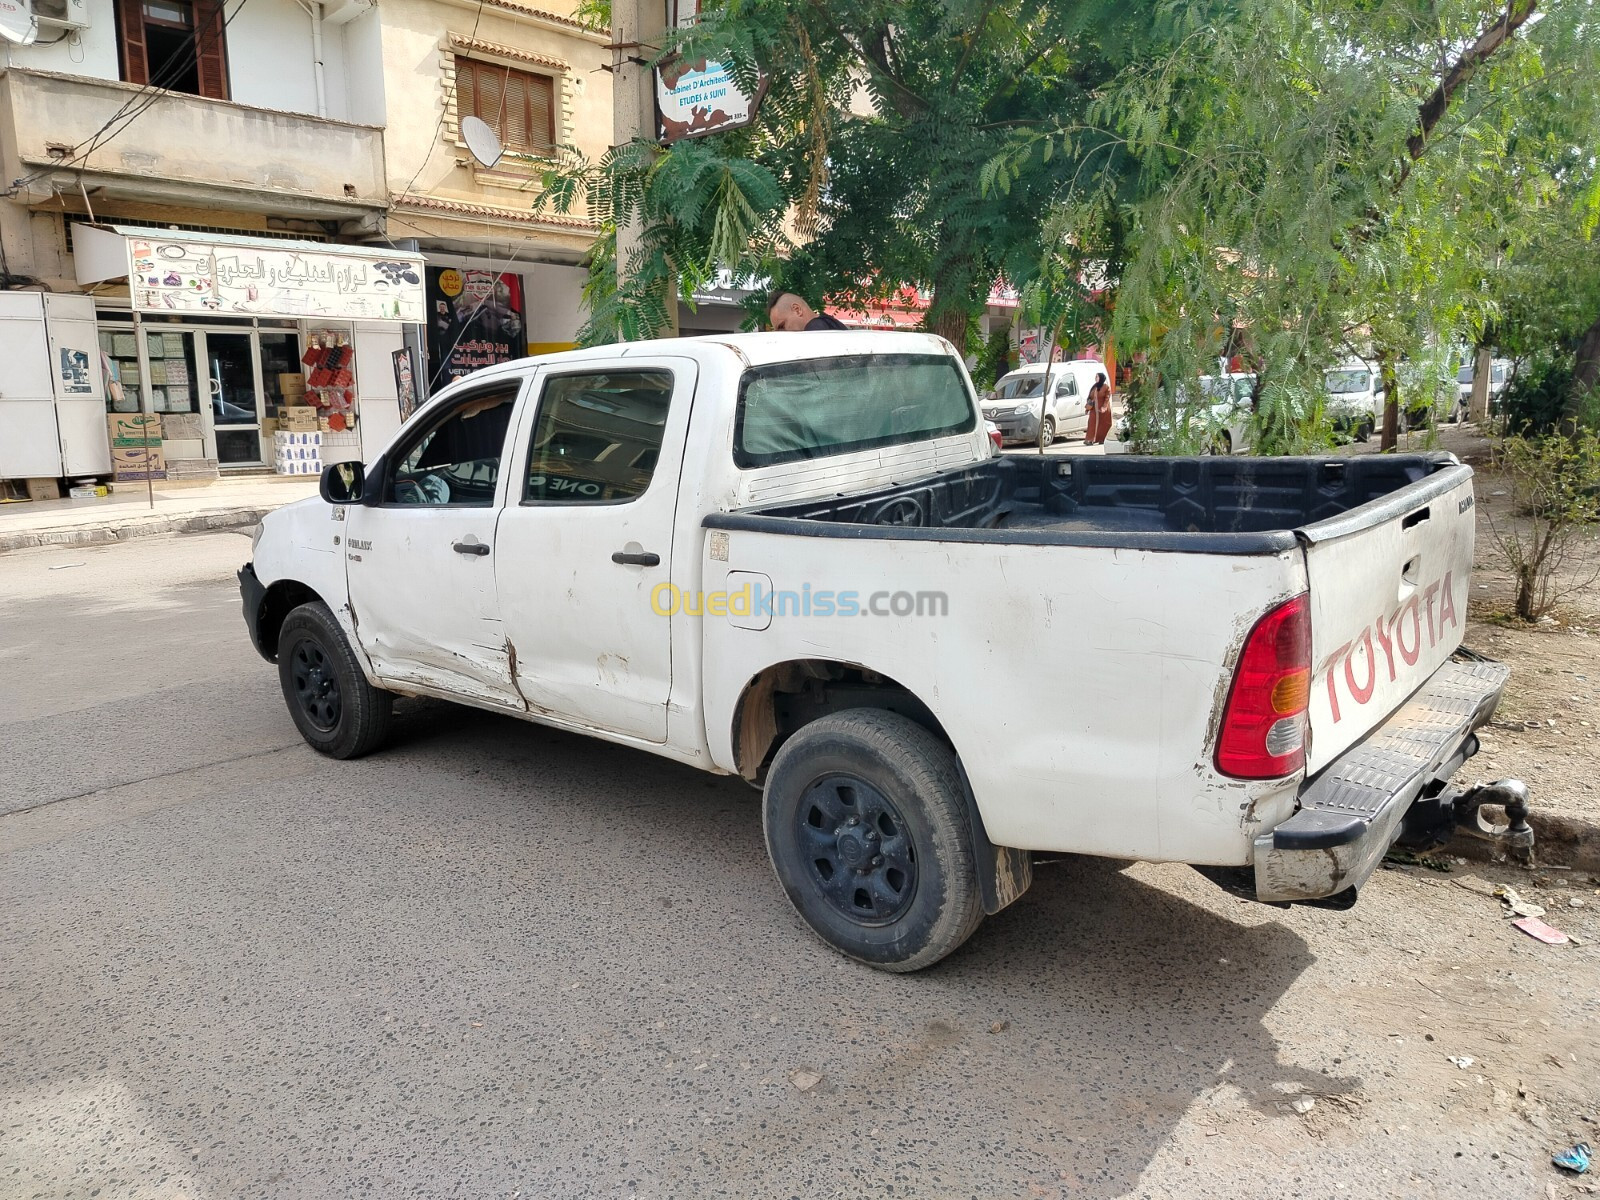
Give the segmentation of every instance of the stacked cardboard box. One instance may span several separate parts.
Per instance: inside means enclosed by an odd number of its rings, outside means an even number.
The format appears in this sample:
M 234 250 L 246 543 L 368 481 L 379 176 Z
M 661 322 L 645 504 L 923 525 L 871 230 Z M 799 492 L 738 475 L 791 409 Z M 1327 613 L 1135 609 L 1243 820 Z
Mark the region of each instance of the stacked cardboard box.
M 279 429 L 283 431 L 302 433 L 319 431 L 318 416 L 316 407 L 306 405 L 287 405 L 280 408 Z
M 274 468 L 276 473 L 282 475 L 307 475 L 320 474 L 322 470 L 322 434 L 314 429 L 307 431 L 300 431 L 279 429 L 273 436 L 274 446 Z
M 167 477 L 165 455 L 157 441 L 154 445 L 135 447 L 113 446 L 111 452 L 114 477 L 118 482 L 141 481 L 148 479 L 163 479 Z
M 159 446 L 163 437 L 162 416 L 158 414 L 128 413 L 112 413 L 107 416 L 108 433 L 113 448 Z
M 166 478 L 166 462 L 162 444 L 163 436 L 162 417 L 158 414 L 128 413 L 111 413 L 107 418 L 114 476 L 117 481 L 137 481 Z

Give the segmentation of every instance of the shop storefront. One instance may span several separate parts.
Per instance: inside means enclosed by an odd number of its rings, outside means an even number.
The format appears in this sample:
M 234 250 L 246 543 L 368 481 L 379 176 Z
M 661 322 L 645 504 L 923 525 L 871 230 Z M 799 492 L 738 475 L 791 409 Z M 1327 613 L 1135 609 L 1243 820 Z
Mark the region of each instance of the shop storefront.
M 108 413 L 146 413 L 158 419 L 163 465 L 168 477 L 200 476 L 273 464 L 274 433 L 308 421 L 322 433 L 323 462 L 366 458 L 389 437 L 417 401 L 418 339 L 425 314 L 422 259 L 416 253 L 114 226 L 79 225 L 74 238 L 78 277 L 82 284 L 127 277 L 129 295 L 100 305 L 97 320 Z

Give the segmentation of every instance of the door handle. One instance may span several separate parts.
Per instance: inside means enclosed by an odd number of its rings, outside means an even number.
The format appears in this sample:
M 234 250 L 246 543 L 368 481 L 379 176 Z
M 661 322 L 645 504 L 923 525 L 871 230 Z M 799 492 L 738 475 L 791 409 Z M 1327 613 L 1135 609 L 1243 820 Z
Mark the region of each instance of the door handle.
M 658 566 L 661 561 L 659 554 L 651 552 L 632 553 L 624 551 L 617 551 L 612 554 L 611 558 L 614 563 L 625 565 Z
M 487 556 L 491 551 L 491 547 L 487 544 L 479 543 L 455 542 L 452 547 L 456 552 L 461 554 L 479 556 Z

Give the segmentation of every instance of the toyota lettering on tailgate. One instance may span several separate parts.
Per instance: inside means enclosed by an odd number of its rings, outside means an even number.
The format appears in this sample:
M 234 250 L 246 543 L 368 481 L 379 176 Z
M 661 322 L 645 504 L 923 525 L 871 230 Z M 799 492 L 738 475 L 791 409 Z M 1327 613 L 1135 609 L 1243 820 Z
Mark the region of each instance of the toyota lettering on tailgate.
M 1442 581 L 1435 581 L 1417 592 L 1386 617 L 1380 616 L 1355 639 L 1340 646 L 1330 657 L 1325 668 L 1326 684 L 1333 722 L 1341 721 L 1340 691 L 1357 706 L 1369 703 L 1380 681 L 1380 671 L 1386 672 L 1389 682 L 1396 681 L 1400 665 L 1415 666 L 1425 650 L 1436 646 L 1448 627 L 1461 628 L 1453 588 L 1453 572 L 1447 572 Z

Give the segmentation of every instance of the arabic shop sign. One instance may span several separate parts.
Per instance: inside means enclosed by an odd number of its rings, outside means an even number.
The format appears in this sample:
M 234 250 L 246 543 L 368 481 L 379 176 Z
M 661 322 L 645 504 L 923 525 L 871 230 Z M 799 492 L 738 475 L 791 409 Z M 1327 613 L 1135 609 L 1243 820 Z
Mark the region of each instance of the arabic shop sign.
M 424 322 L 426 313 L 422 260 L 417 255 L 359 255 L 290 247 L 279 249 L 269 243 L 237 244 L 162 237 L 155 232 L 127 237 L 130 286 L 135 306 L 145 312 L 289 318 Z

